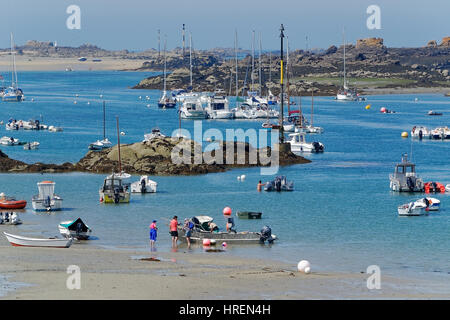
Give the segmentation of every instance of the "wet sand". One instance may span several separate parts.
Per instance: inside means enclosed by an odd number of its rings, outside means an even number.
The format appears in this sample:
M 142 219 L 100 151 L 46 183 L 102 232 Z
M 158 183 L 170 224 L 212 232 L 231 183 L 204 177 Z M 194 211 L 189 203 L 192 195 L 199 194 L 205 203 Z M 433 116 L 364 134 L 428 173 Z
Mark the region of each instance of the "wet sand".
M 313 272 L 309 274 L 298 273 L 296 266 L 265 259 L 248 259 L 234 256 L 226 252 L 202 252 L 199 247 L 193 252 L 184 247 L 180 246 L 177 252 L 156 252 L 151 254 L 129 248 L 113 250 L 77 243 L 66 249 L 13 247 L 8 244 L 2 234 L 0 242 L 0 250 L 2 257 L 0 261 L 0 274 L 7 277 L 9 289 L 1 299 L 210 299 L 214 300 L 225 299 L 409 299 L 450 298 L 450 293 L 438 293 L 440 288 L 429 291 L 424 291 L 418 288 L 428 283 L 401 279 L 383 275 L 381 290 L 368 290 L 366 284 L 369 275 L 363 273 Z M 67 290 L 66 282 L 69 276 L 67 269 L 69 265 L 78 265 L 81 271 L 81 289 Z M 141 261 L 145 257 L 154 257 L 162 261 Z

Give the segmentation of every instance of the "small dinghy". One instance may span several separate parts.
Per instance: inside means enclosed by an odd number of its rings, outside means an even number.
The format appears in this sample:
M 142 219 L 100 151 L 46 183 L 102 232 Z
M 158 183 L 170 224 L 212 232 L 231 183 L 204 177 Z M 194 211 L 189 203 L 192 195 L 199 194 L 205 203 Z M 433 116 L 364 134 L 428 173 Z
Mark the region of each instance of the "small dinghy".
M 134 193 L 155 193 L 157 188 L 157 182 L 148 179 L 148 176 L 144 175 L 142 176 L 141 176 L 139 181 L 133 182 L 131 185 L 131 192 Z
M 13 197 L 6 197 L 3 192 L 0 195 L 0 209 L 22 209 L 26 207 L 27 203 L 27 201 L 25 200 L 17 200 Z
M 26 143 L 23 147 L 24 150 L 33 150 L 38 149 L 38 148 L 40 144 L 39 142 L 28 142 L 30 143 Z
M 424 189 L 425 193 L 445 193 L 446 190 L 444 185 L 438 182 L 426 182 L 424 185 Z
M 15 212 L 1 212 L 0 217 L 0 224 L 9 225 L 17 225 L 22 223 L 21 219 L 19 218 L 17 213 Z
M 236 215 L 237 215 L 238 218 L 245 219 L 261 219 L 262 213 L 263 212 L 259 212 L 243 211 L 237 211 Z
M 264 191 L 293 191 L 294 189 L 294 185 L 293 181 L 287 181 L 287 180 L 286 176 L 277 176 L 274 180 L 267 182 L 265 186 L 264 187 Z
M 442 116 L 443 114 L 443 113 L 432 111 L 434 110 L 430 110 L 427 114 L 431 116 Z
M 74 238 L 80 240 L 87 240 L 89 237 L 92 231 L 81 219 L 82 218 L 77 218 L 76 220 L 70 221 L 65 221 L 61 222 L 58 226 L 58 228 L 61 234 L 62 235 L 66 238 Z
M 46 247 L 63 248 L 67 248 L 71 246 L 73 240 L 72 238 L 68 239 L 48 238 L 47 239 L 43 238 L 30 238 L 11 234 L 4 232 L 7 239 L 11 244 L 13 246 L 37 247 Z

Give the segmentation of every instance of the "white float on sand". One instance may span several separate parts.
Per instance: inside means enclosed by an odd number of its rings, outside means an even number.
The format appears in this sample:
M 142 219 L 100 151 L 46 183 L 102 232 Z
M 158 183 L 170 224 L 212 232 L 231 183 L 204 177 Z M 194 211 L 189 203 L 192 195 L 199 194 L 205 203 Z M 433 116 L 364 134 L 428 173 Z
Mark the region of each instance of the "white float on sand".
M 298 264 L 298 271 L 301 272 L 306 273 L 306 274 L 310 273 L 311 269 L 311 267 L 309 261 L 305 260 L 301 260 Z

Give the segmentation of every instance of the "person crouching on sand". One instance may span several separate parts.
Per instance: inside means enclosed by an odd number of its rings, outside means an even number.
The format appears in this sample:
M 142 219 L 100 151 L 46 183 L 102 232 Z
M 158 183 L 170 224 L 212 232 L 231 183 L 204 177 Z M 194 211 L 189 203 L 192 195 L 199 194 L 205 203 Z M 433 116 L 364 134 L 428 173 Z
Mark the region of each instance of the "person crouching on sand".
M 150 229 L 150 234 L 149 232 L 150 238 L 150 243 L 151 251 L 155 250 L 154 249 L 155 243 L 157 236 L 157 231 L 156 220 L 153 220 L 149 227 Z
M 170 234 L 172 238 L 172 248 L 176 248 L 177 247 L 178 233 L 178 225 L 177 216 L 174 216 L 169 225 Z

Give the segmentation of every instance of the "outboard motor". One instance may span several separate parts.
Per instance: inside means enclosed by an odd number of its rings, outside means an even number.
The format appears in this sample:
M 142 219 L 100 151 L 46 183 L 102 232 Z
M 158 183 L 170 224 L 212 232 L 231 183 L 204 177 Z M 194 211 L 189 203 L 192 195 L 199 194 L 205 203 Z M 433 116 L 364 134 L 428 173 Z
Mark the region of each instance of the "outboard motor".
M 413 177 L 407 177 L 407 181 L 406 179 L 407 185 L 410 191 L 414 191 L 415 184 L 412 178 Z
M 4 222 L 9 222 L 9 215 L 11 215 L 7 212 L 5 212 L 4 217 Z
M 36 130 L 40 130 L 40 121 L 39 120 L 35 120 Z
M 275 182 L 275 187 L 276 191 L 280 192 L 281 190 L 281 179 L 279 178 L 277 178 Z
M 120 199 L 120 192 L 119 188 L 115 187 L 117 188 L 114 188 L 114 203 L 117 203 L 115 204 L 119 203 Z
M 142 179 L 140 183 L 141 185 L 141 193 L 146 193 L 146 184 L 145 179 Z
M 47 196 L 47 197 L 44 201 L 44 205 L 48 211 L 51 207 L 51 200 L 49 196 Z
M 273 240 L 271 240 L 272 237 L 271 232 L 271 228 L 268 226 L 264 226 L 261 230 L 260 243 L 262 243 L 263 244 L 266 240 L 269 241 L 270 244 Z
M 421 129 L 419 132 L 419 138 L 421 141 L 423 137 L 423 133 Z

